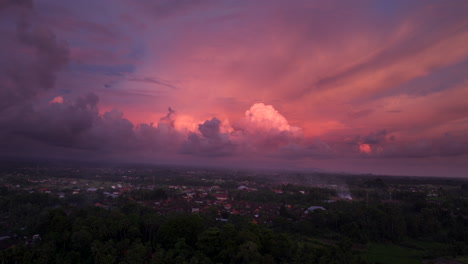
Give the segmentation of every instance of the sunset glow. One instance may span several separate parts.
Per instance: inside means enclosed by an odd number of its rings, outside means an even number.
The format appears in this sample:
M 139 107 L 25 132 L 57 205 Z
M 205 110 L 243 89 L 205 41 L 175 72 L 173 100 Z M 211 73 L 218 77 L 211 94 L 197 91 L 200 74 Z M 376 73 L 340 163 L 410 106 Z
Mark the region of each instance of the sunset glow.
M 448 167 L 447 176 L 468 177 L 468 2 L 464 1 L 214 1 L 131 1 L 126 0 L 80 1 L 37 0 L 28 5 L 13 1 L 0 5 L 0 29 L 4 37 L 0 41 L 3 50 L 0 54 L 0 131 L 2 154 L 22 157 L 48 156 L 75 159 L 109 159 L 124 161 L 231 166 L 271 167 L 367 173 L 423 175 L 441 175 Z

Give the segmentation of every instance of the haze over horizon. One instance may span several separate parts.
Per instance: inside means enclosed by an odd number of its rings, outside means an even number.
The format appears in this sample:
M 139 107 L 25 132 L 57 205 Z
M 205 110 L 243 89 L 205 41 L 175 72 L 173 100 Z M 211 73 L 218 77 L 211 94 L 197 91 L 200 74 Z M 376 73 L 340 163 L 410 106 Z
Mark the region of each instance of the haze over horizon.
M 468 1 L 447 1 L 335 1 L 325 0 L 263 1 L 165 0 L 151 1 L 112 0 L 93 1 L 48 0 L 0 0 L 0 157 L 96 160 L 238 167 L 317 169 L 328 171 L 400 175 L 468 177 Z

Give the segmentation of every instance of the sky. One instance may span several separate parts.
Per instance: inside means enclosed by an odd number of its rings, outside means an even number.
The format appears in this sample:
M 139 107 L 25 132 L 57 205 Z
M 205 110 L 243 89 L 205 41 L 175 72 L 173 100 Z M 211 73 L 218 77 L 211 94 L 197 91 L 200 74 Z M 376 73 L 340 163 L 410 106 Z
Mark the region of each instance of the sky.
M 393 0 L 338 0 L 257 0 L 139 0 L 0 0 L 0 157 L 115 161 L 231 167 L 314 170 L 334 172 L 428 176 L 468 177 L 468 15 L 468 2 L 464 0 Z

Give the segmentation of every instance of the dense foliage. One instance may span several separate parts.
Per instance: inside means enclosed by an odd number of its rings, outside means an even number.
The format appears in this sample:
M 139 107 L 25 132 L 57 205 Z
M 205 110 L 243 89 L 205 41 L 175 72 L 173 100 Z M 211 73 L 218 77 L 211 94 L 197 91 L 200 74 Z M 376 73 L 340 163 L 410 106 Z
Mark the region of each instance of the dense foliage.
M 197 214 L 171 214 L 161 215 L 149 208 L 124 198 L 115 199 L 113 208 L 104 208 L 92 206 L 71 206 L 72 200 L 62 200 L 47 194 L 29 193 L 11 193 L 4 191 L 0 197 L 0 207 L 3 219 L 1 227 L 3 232 L 13 229 L 18 236 L 16 246 L 0 251 L 0 262 L 5 263 L 348 263 L 367 263 L 362 255 L 368 242 L 403 243 L 407 239 L 417 239 L 439 243 L 444 246 L 427 252 L 427 257 L 450 255 L 454 256 L 468 253 L 468 225 L 466 217 L 468 205 L 467 199 L 452 197 L 441 203 L 433 203 L 418 199 L 398 203 L 374 201 L 351 202 L 341 201 L 329 204 L 326 211 L 320 210 L 298 218 L 283 205 L 272 223 L 256 224 L 250 223 L 250 218 L 231 215 L 228 223 L 215 220 L 215 216 L 209 212 Z M 166 198 L 168 194 L 158 191 L 135 191 L 131 194 L 141 200 Z M 99 198 L 97 194 L 80 203 L 90 203 Z M 244 199 L 254 199 L 253 194 L 243 193 Z M 34 234 L 40 234 L 41 240 L 30 241 Z M 283 195 L 282 199 L 288 202 L 295 199 L 293 194 L 290 198 Z M 272 195 L 256 192 L 256 196 Z M 317 191 L 318 196 L 325 191 Z

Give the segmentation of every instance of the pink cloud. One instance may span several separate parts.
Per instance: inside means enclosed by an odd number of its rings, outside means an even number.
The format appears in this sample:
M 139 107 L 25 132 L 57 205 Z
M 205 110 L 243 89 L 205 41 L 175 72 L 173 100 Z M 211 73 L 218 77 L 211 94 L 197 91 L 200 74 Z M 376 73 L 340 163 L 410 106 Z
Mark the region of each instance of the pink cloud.
M 53 103 L 62 104 L 63 102 L 63 97 L 61 96 L 57 96 L 53 98 L 53 99 L 49 101 L 49 104 L 55 104 Z
M 289 132 L 292 134 L 300 136 L 301 134 L 301 130 L 299 127 L 291 126 L 283 115 L 282 115 L 271 105 L 266 105 L 262 103 L 256 103 L 250 107 L 250 109 L 245 112 L 245 116 L 240 122 L 240 126 L 245 130 L 253 130 L 257 132 L 265 132 L 267 133 L 271 131 L 278 132 Z
M 370 145 L 368 144 L 360 144 L 359 147 L 360 152 L 368 154 L 371 153 L 372 149 Z

